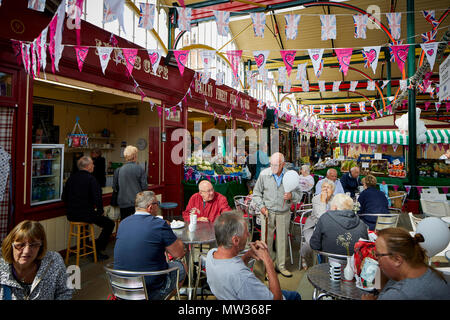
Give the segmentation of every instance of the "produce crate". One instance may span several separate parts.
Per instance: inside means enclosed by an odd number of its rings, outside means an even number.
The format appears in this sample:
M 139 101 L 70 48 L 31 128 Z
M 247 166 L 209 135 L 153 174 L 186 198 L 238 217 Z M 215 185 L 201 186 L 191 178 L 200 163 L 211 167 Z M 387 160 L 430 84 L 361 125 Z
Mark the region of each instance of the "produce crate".
M 372 159 L 370 163 L 370 174 L 375 176 L 386 177 L 388 176 L 388 160 L 386 159 L 376 160 Z M 375 168 L 379 168 L 377 169 L 375 171 Z

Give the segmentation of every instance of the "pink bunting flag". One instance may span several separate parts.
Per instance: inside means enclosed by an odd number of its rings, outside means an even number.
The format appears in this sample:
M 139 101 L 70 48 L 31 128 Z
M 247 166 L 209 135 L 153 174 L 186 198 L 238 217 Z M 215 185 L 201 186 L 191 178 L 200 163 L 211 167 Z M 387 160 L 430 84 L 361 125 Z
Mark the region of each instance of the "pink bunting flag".
M 402 72 L 408 55 L 409 45 L 393 45 L 389 47 L 389 48 L 391 52 L 391 61 L 392 61 L 396 62 L 400 71 Z
M 373 73 L 376 73 L 376 70 L 378 62 L 379 54 L 381 47 L 382 46 L 375 46 L 373 47 L 364 47 L 362 51 L 363 56 L 365 60 L 365 68 L 371 67 L 373 71 Z
M 226 52 L 228 59 L 230 62 L 233 73 L 236 79 L 237 77 L 238 79 L 238 69 L 242 54 L 242 50 L 228 50 L 230 51 L 226 51 Z
M 78 47 L 74 47 L 76 52 L 76 56 L 78 65 L 79 71 L 82 72 L 82 68 L 85 61 L 86 57 L 88 53 L 89 47 L 82 47 L 76 46 Z
M 440 107 L 441 103 L 435 102 L 435 107 L 437 112 L 438 111 Z
M 134 68 L 134 64 L 137 57 L 138 49 L 129 48 L 125 48 L 123 49 L 122 49 L 126 63 L 126 66 L 129 74 L 131 77 Z
M 446 194 L 448 193 L 448 187 L 442 187 L 442 189 L 445 195 Z
M 431 103 L 432 102 L 425 102 L 425 111 L 427 111 Z
M 286 69 L 288 76 L 290 76 L 292 68 L 293 68 L 295 58 L 296 50 L 281 50 L 280 52 L 284 63 L 286 67 Z
M 409 186 L 405 185 L 404 188 L 405 186 L 405 190 L 406 190 L 408 195 L 409 195 L 411 187 L 412 186 Z
M 419 186 L 416 186 L 417 189 L 420 195 L 422 193 L 423 187 Z
M 449 112 L 450 108 L 450 102 L 446 102 L 446 112 Z
M 55 58 L 55 37 L 56 27 L 58 19 L 57 15 L 55 15 L 51 21 L 49 25 L 49 31 L 50 29 L 49 38 L 49 51 L 52 63 L 52 72 L 55 73 L 55 68 L 54 64 Z
M 397 185 L 393 185 L 393 187 L 394 191 L 398 191 L 399 186 Z
M 187 64 L 189 52 L 189 50 L 174 50 L 173 52 L 178 65 L 178 66 L 181 76 L 183 76 L 184 70 Z
M 347 74 L 347 72 L 350 65 L 350 62 L 352 54 L 352 48 L 341 48 L 339 49 L 335 49 L 335 52 L 337 56 L 339 64 L 340 64 L 340 71 L 344 73 L 345 77 Z

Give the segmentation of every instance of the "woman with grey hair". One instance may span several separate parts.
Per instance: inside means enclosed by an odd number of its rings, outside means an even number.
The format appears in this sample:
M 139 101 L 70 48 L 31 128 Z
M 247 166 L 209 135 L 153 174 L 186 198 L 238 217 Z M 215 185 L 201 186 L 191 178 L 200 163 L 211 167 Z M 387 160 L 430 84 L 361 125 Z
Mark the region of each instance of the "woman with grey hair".
M 300 190 L 303 192 L 309 192 L 314 186 L 314 178 L 311 176 L 310 171 L 310 166 L 308 165 L 302 165 L 301 168 L 300 172 L 301 174 L 299 180 Z
M 302 257 L 302 267 L 305 269 L 309 268 L 306 259 L 312 256 L 312 250 L 309 244 L 310 240 L 320 216 L 330 209 L 330 203 L 333 198 L 333 194 L 335 189 L 335 185 L 333 181 L 325 178 L 322 183 L 321 188 L 321 193 L 314 196 L 312 200 L 312 212 L 310 216 L 306 219 L 305 224 L 303 228 L 303 236 L 305 239 L 305 243 L 302 244 L 300 253 Z

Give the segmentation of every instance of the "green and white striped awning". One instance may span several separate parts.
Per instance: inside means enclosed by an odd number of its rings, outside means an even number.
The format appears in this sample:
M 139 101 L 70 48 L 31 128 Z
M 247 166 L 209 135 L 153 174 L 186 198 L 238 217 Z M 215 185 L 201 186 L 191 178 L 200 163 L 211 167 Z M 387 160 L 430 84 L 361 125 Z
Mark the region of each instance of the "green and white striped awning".
M 385 144 L 390 145 L 394 144 L 403 145 L 407 145 L 408 141 L 407 136 L 402 135 L 398 130 L 340 130 L 337 143 L 344 144 L 352 143 L 357 144 Z
M 342 144 L 346 144 L 351 143 L 358 144 L 362 143 L 367 144 L 375 144 L 379 145 L 383 144 L 390 145 L 396 144 L 401 145 L 408 145 L 408 136 L 402 134 L 397 130 L 340 130 L 337 143 Z M 426 131 L 427 143 L 435 144 L 440 143 L 450 143 L 450 129 L 431 129 Z
M 428 129 L 426 133 L 427 139 L 427 143 L 435 143 L 433 144 L 442 143 L 446 144 L 450 143 L 450 130 L 448 129 Z

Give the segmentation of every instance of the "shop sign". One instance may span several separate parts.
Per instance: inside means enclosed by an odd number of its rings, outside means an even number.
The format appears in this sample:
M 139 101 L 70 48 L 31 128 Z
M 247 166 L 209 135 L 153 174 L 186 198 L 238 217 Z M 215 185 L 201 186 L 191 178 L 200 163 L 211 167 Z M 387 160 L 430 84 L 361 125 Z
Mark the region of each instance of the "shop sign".
M 143 69 L 145 72 L 166 80 L 170 79 L 169 78 L 169 71 L 167 66 L 163 65 L 159 65 L 157 69 L 156 73 L 153 72 L 151 63 L 149 59 L 145 59 L 142 62 L 142 58 L 138 55 L 135 60 L 134 67 L 135 70 L 139 70 Z M 112 59 L 116 64 L 121 63 L 126 67 L 126 62 L 120 49 L 113 49 L 113 55 Z M 102 41 L 96 38 L 95 41 L 97 47 L 102 46 L 107 47 L 111 47 L 110 43 Z M 98 55 L 97 49 L 94 54 Z

